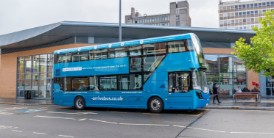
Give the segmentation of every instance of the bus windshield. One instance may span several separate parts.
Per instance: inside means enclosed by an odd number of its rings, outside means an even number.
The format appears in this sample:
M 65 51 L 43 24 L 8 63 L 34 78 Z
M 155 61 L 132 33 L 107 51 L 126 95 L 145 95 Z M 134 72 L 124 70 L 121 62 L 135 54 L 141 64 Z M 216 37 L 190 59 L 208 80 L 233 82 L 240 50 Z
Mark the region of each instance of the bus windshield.
M 207 83 L 206 76 L 206 75 L 204 71 L 194 71 L 192 75 L 193 77 L 192 76 L 193 80 L 193 89 L 197 89 L 203 91 L 204 93 L 208 93 L 209 91 L 208 87 L 207 86 L 207 85 L 206 81 Z

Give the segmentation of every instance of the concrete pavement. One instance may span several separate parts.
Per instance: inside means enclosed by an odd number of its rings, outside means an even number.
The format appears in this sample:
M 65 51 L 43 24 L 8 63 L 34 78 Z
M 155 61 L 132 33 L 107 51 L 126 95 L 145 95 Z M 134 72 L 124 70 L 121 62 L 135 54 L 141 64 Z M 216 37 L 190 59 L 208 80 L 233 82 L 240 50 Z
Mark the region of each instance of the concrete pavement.
M 209 109 L 234 109 L 251 110 L 274 110 L 274 98 L 268 98 L 262 97 L 260 101 L 258 102 L 255 101 L 255 99 L 238 99 L 237 102 L 234 101 L 232 97 L 221 97 L 220 99 L 221 103 L 217 104 L 213 104 L 212 98 L 210 102 L 210 104 L 206 107 Z

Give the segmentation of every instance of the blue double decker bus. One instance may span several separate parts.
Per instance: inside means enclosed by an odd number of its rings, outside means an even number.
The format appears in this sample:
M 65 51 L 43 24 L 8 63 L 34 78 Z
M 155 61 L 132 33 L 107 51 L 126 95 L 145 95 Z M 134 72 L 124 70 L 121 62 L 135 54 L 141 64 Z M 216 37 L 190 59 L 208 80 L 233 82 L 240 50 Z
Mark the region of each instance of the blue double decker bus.
M 195 34 L 190 33 L 188 34 L 176 35 L 136 40 L 74 48 L 58 50 L 54 51 L 54 91 L 53 95 L 54 100 L 54 104 L 58 105 L 75 107 L 77 109 L 83 109 L 87 107 L 129 108 L 148 109 L 152 112 L 159 112 L 172 109 L 181 110 L 193 110 L 205 107 L 209 102 L 209 90 L 206 84 L 205 61 L 199 39 Z

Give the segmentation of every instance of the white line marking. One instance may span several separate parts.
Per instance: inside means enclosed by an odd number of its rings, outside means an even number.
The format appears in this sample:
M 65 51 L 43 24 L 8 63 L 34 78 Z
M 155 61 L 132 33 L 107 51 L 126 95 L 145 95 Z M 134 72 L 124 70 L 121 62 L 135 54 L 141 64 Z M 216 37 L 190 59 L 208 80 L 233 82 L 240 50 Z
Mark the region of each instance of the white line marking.
M 161 124 L 140 124 L 126 123 L 118 123 L 122 125 L 126 125 L 139 126 L 160 126 L 167 127 L 171 125 Z
M 46 133 L 37 132 L 33 132 L 33 134 L 41 135 L 45 135 Z
M 194 129 L 208 131 L 217 132 L 222 133 L 226 133 L 226 131 L 216 130 L 207 129 L 201 128 L 187 127 L 190 129 Z
M 89 119 L 90 121 L 94 121 L 103 123 L 114 124 L 119 124 L 116 122 L 110 122 L 102 120 L 93 119 Z
M 0 115 L 12 115 L 14 113 L 4 112 L 0 112 Z
M 11 130 L 14 132 L 18 132 L 19 133 L 24 132 L 20 130 Z
M 74 138 L 74 136 L 64 135 L 57 135 L 60 137 L 73 138 Z
M 261 134 L 266 135 L 274 135 L 274 133 L 264 132 L 229 132 L 232 134 L 260 134 L 263 135 Z
M 77 121 L 84 121 L 88 119 L 86 118 L 82 118 L 84 119 L 80 119 Z
M 74 118 L 70 118 L 62 117 L 48 116 L 41 116 L 37 115 L 33 117 L 43 118 L 56 119 L 60 119 L 73 120 L 77 120 Z
M 89 112 L 80 112 L 85 115 L 90 114 L 97 114 L 99 113 Z M 79 112 L 78 111 L 78 113 L 79 113 Z
M 177 127 L 184 128 L 187 126 L 176 125 L 173 125 L 173 127 Z
M 75 115 L 79 113 L 73 113 L 63 112 L 59 112 L 47 111 L 49 113 L 62 114 L 71 114 Z
M 58 112 L 50 111 L 46 111 L 49 113 L 62 114 L 75 115 L 85 114 L 83 115 L 92 114 L 96 114 L 98 113 L 90 112 L 78 112 L 74 113 L 64 112 Z

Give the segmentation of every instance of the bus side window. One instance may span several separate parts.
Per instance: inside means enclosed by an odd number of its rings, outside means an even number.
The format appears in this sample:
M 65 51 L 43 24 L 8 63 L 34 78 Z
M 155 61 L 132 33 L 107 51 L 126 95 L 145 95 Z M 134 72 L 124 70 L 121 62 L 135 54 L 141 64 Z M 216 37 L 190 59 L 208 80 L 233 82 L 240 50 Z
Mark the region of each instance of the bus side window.
M 188 51 L 187 46 L 187 45 L 186 41 L 176 41 L 174 42 L 168 42 L 167 45 L 169 53 L 180 52 Z
M 177 72 L 175 73 L 169 73 L 169 92 L 188 92 L 190 87 L 190 73 L 188 72 Z
M 96 76 L 92 76 L 94 77 L 89 77 L 89 83 L 90 81 L 89 88 L 90 86 L 89 90 L 94 91 L 98 91 L 99 90 L 98 85 L 98 80 Z

